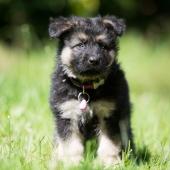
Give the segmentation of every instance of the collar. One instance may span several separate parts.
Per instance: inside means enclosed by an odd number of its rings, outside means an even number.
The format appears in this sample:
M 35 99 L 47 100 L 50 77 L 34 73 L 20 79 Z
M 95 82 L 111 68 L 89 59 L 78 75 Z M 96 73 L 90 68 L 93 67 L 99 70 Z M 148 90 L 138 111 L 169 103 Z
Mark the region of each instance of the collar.
M 96 89 L 100 86 L 104 84 L 105 80 L 104 82 L 104 79 L 95 80 L 83 82 L 79 81 L 78 79 L 70 78 L 71 81 L 74 85 L 83 89 Z

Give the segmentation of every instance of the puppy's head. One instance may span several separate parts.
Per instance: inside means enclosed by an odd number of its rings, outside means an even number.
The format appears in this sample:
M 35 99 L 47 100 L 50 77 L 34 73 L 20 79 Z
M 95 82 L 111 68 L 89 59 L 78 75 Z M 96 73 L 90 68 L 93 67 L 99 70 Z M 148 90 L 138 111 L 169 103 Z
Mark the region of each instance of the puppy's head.
M 118 52 L 117 43 L 118 37 L 122 35 L 125 30 L 125 24 L 123 20 L 119 19 L 114 16 L 105 16 L 107 17 L 85 18 L 78 17 L 62 18 L 52 19 L 49 28 L 49 33 L 50 37 L 59 39 L 59 58 L 62 65 L 64 71 L 71 77 L 83 79 L 93 79 L 105 76 L 109 71 L 112 65 L 116 60 L 117 50 Z

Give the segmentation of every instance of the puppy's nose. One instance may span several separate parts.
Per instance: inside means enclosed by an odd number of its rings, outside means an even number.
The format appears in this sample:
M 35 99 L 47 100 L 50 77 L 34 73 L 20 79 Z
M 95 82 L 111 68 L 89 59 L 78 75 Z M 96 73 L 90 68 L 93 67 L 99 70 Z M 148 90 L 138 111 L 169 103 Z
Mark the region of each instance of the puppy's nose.
M 98 59 L 94 57 L 90 57 L 88 61 L 90 63 L 88 64 L 95 65 L 99 64 L 99 59 Z

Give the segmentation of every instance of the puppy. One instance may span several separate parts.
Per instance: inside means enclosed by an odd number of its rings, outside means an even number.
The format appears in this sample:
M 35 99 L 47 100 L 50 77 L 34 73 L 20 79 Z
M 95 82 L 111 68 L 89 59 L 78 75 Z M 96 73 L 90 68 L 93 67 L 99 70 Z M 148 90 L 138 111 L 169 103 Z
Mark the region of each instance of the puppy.
M 51 108 L 55 118 L 56 124 L 56 133 L 55 137 L 57 146 L 56 155 L 57 160 L 67 162 L 78 164 L 83 159 L 84 145 L 85 141 L 93 137 L 97 137 L 98 142 L 97 157 L 104 165 L 113 165 L 119 163 L 121 159 L 121 153 L 122 149 L 127 149 L 130 145 L 133 149 L 133 144 L 130 120 L 130 106 L 128 85 L 124 73 L 120 67 L 117 56 L 118 52 L 118 40 L 125 30 L 125 25 L 124 21 L 113 16 L 99 17 L 92 18 L 72 17 L 66 18 L 62 17 L 55 19 L 51 19 L 49 27 L 49 36 L 58 40 L 58 45 L 56 66 L 52 78 L 52 83 L 50 100 Z

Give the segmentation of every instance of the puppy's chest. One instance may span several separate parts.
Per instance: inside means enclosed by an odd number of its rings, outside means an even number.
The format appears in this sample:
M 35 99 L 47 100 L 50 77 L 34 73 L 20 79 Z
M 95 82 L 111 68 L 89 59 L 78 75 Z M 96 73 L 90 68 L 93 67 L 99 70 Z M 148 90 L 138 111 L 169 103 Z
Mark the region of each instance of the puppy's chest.
M 75 120 L 84 119 L 89 119 L 93 117 L 95 115 L 100 118 L 109 117 L 115 109 L 116 107 L 114 101 L 115 100 L 102 100 L 90 101 L 87 105 L 86 109 L 84 110 L 81 109 L 81 102 L 77 101 L 79 100 L 71 99 L 59 105 L 59 108 L 62 118 L 72 119 Z

